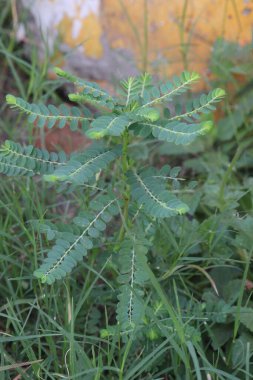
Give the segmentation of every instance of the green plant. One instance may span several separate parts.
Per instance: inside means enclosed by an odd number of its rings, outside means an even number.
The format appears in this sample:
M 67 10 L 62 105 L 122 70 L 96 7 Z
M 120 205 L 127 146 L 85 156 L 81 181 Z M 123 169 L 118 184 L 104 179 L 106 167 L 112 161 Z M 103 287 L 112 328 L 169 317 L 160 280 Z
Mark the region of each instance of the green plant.
M 51 284 L 56 280 L 66 277 L 91 249 L 97 254 L 102 250 L 109 250 L 117 260 L 112 265 L 113 273 L 118 276 L 119 288 L 117 314 L 117 319 L 122 332 L 129 332 L 144 324 L 145 312 L 148 302 L 144 297 L 145 287 L 153 278 L 147 262 L 147 254 L 154 240 L 153 227 L 163 229 L 163 219 L 185 214 L 190 210 L 189 205 L 175 195 L 173 189 L 178 189 L 180 168 L 166 165 L 160 168 L 150 167 L 141 160 L 136 159 L 133 150 L 135 140 L 152 141 L 156 139 L 180 145 L 189 144 L 197 137 L 206 133 L 212 128 L 212 122 L 203 114 L 208 114 L 214 110 L 216 105 L 224 96 L 224 91 L 218 88 L 186 105 L 176 109 L 173 115 L 163 111 L 163 107 L 177 96 L 182 96 L 199 78 L 198 74 L 185 72 L 179 77 L 175 77 L 172 82 L 168 82 L 158 85 L 153 85 L 150 76 L 146 74 L 136 78 L 131 78 L 121 83 L 121 89 L 117 98 L 110 95 L 96 84 L 85 81 L 57 68 L 56 73 L 61 77 L 70 81 L 76 86 L 76 92 L 69 95 L 70 100 L 95 106 L 100 110 L 93 120 L 86 107 L 59 107 L 30 104 L 22 99 L 7 94 L 6 100 L 9 105 L 28 115 L 28 122 L 35 123 L 40 129 L 46 125 L 50 128 L 54 126 L 63 127 L 68 123 L 72 129 L 82 129 L 88 137 L 95 140 L 103 138 L 103 143 L 95 141 L 85 151 L 73 154 L 67 159 L 64 153 L 49 152 L 30 146 L 24 146 L 7 140 L 0 149 L 0 172 L 12 176 L 31 176 L 42 174 L 45 180 L 54 185 L 59 184 L 61 192 L 73 192 L 78 188 L 82 190 L 82 208 L 71 224 L 66 224 L 60 227 L 56 224 L 34 222 L 33 226 L 46 234 L 49 240 L 55 239 L 55 243 L 40 266 L 33 274 L 44 283 Z

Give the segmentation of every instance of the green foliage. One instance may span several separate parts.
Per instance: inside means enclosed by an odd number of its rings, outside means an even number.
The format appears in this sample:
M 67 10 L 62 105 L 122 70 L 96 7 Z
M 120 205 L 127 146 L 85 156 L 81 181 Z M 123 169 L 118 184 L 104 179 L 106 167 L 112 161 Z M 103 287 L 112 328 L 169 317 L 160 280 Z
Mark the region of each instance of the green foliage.
M 171 101 L 174 96 L 181 95 L 188 90 L 190 86 L 194 83 L 200 78 L 198 74 L 193 72 L 191 73 L 187 72 L 183 72 L 180 77 L 174 77 L 172 82 L 169 81 L 160 85 L 159 87 L 154 86 L 150 89 L 144 90 L 143 95 L 143 103 L 142 107 L 149 107 L 153 105 L 165 102 Z
M 212 54 L 210 62 L 210 68 L 212 72 L 215 76 L 215 87 L 217 85 L 236 84 L 235 74 L 243 75 L 247 76 L 248 81 L 247 85 L 249 85 L 252 79 L 253 71 L 251 60 L 252 60 L 252 43 L 244 44 L 239 44 L 235 42 L 231 41 L 227 41 L 222 38 L 218 38 L 215 43 L 212 50 Z M 241 89 L 243 90 L 243 85 Z M 237 88 L 240 86 L 236 86 Z
M 146 134 L 150 129 L 154 137 L 155 137 L 159 140 L 164 141 L 175 143 L 177 145 L 186 145 L 190 143 L 195 140 L 197 136 L 202 135 L 206 133 L 211 130 L 213 124 L 209 121 L 206 121 L 199 124 L 190 124 L 173 121 L 174 122 L 160 124 L 142 123 L 141 122 L 139 126 L 146 129 Z
M 14 178 L 1 177 L 0 190 L 0 320 L 1 330 L 0 345 L 1 355 L 0 378 L 6 380 L 17 378 L 49 380 L 63 378 L 114 380 L 182 379 L 249 380 L 253 374 L 252 301 L 252 212 L 253 208 L 252 153 L 252 45 L 240 45 L 219 40 L 212 51 L 211 68 L 212 87 L 227 87 L 227 95 L 222 112 L 216 113 L 215 119 L 222 117 L 206 137 L 200 136 L 190 144 L 178 146 L 174 143 L 156 139 L 148 126 L 141 127 L 142 123 L 166 125 L 175 121 L 189 125 L 209 121 L 211 115 L 193 110 L 200 108 L 200 96 L 193 101 L 185 94 L 173 98 L 169 105 L 165 102 L 142 108 L 144 91 L 151 91 L 153 85 L 148 75 L 126 80 L 111 112 L 97 97 L 80 96 L 80 101 L 98 106 L 99 111 L 93 116 L 80 106 L 80 114 L 85 117 L 124 116 L 131 122 L 118 137 L 105 134 L 104 145 L 92 144 L 90 149 L 99 152 L 111 152 L 116 156 L 103 165 L 102 160 L 79 180 L 71 182 L 64 175 L 56 179 L 55 172 L 66 167 L 50 164 L 42 180 L 17 177 L 17 173 L 34 175 L 33 169 L 29 169 L 30 157 L 23 167 L 15 155 L 7 159 L 1 151 L 0 165 Z M 6 7 L 11 11 L 12 2 L 6 2 L 1 9 L 0 25 L 5 20 L 0 43 L 3 69 L 0 78 L 3 92 L 12 91 L 32 103 L 41 99 L 48 105 L 59 96 L 54 92 L 61 82 L 46 79 L 47 67 L 39 65 L 36 46 L 31 57 L 31 63 L 23 61 L 23 49 L 17 46 Z M 129 177 L 135 173 L 142 177 L 151 165 L 151 176 L 158 176 L 166 193 L 176 197 L 190 208 L 186 214 L 162 218 L 156 217 L 133 197 Z M 27 129 L 27 118 L 18 118 L 3 105 L 0 109 L 2 137 L 33 141 L 36 122 Z M 105 212 L 91 232 L 99 237 L 84 235 L 94 245 L 91 249 L 77 242 L 62 261 L 69 257 L 66 266 L 61 267 L 60 257 L 81 236 L 88 224 L 112 199 L 116 211 Z M 43 284 L 31 275 L 38 272 L 44 264 L 51 265 L 46 260 L 60 240 L 60 255 L 57 260 L 54 253 L 51 264 L 59 264 L 51 280 L 61 277 L 50 286 L 47 281 Z M 64 164 L 73 161 L 82 167 L 90 154 L 86 149 L 58 162 Z M 65 73 L 65 78 L 77 83 L 75 76 Z M 76 98 L 83 87 L 77 84 Z M 108 200 L 99 198 L 109 192 Z M 94 201 L 100 201 L 95 210 Z M 171 168 L 163 165 L 170 162 Z
M 108 116 L 102 116 L 97 118 L 91 125 L 91 129 L 86 132 L 87 136 L 93 139 L 98 139 L 103 137 L 107 135 L 116 136 L 120 136 L 124 131 L 126 127 L 130 125 L 130 120 L 124 115 L 112 115 Z
M 62 152 L 58 153 L 52 152 L 50 153 L 45 150 L 43 150 L 36 148 L 31 145 L 27 146 L 21 146 L 20 144 L 9 141 L 7 139 L 0 149 L 0 172 L 10 176 L 17 175 L 27 175 L 31 176 L 37 174 L 49 174 L 53 172 L 57 167 L 64 167 L 66 160 L 66 155 Z
M 126 107 L 134 101 L 137 100 L 137 101 L 144 96 L 144 92 L 151 88 L 152 86 L 152 77 L 148 74 L 146 73 L 137 78 L 131 77 L 128 78 L 128 79 L 121 82 L 121 86 L 123 95 L 126 100 L 126 102 L 125 100 Z
M 28 121 L 42 128 L 46 126 L 50 128 L 57 126 L 61 128 L 69 123 L 72 129 L 77 129 L 80 124 L 87 136 L 94 140 L 104 138 L 104 145 L 96 142 L 82 152 L 74 153 L 67 159 L 62 154 L 50 153 L 30 146 L 24 147 L 12 142 L 5 142 L 1 149 L 0 162 L 2 173 L 16 175 L 45 174 L 45 179 L 55 185 L 59 182 L 63 183 L 59 190 L 62 195 L 67 188 L 69 194 L 78 193 L 81 198 L 83 211 L 63 228 L 50 221 L 34 222 L 30 223 L 36 231 L 46 235 L 50 246 L 55 242 L 49 250 L 40 267 L 33 273 L 42 283 L 51 284 L 57 280 L 65 278 L 79 262 L 83 262 L 83 258 L 103 249 L 103 245 L 109 244 L 109 251 L 118 257 L 117 264 L 113 264 L 116 271 L 120 273 L 118 280 L 120 284 L 118 292 L 117 323 L 122 335 L 131 335 L 133 331 L 139 331 L 142 335 L 145 330 L 145 319 L 150 311 L 146 297 L 146 286 L 152 284 L 159 292 L 159 284 L 154 283 L 154 278 L 149 269 L 147 256 L 154 246 L 156 231 L 171 218 L 186 214 L 191 208 L 175 194 L 180 188 L 179 167 L 170 168 L 167 164 L 160 169 L 151 167 L 141 168 L 138 161 L 131 153 L 131 146 L 135 140 L 145 142 L 146 138 L 183 145 L 189 144 L 199 136 L 210 131 L 212 123 L 207 114 L 215 109 L 216 104 L 224 97 L 224 90 L 217 89 L 195 100 L 181 109 L 182 113 L 167 117 L 160 107 L 173 100 L 175 96 L 182 96 L 200 77 L 195 73 L 184 72 L 181 76 L 163 84 L 153 85 L 151 77 L 146 74 L 122 82 L 119 97 L 114 98 L 96 84 L 85 81 L 57 68 L 56 73 L 64 79 L 69 80 L 76 86 L 76 93 L 70 94 L 69 98 L 74 101 L 96 105 L 105 111 L 96 114 L 94 119 L 84 116 L 77 107 L 69 108 L 30 104 L 21 99 L 8 94 L 6 103 L 28 115 Z M 160 334 L 153 330 L 146 333 L 151 339 L 156 339 Z M 88 120 L 90 125 L 86 126 Z
M 58 108 L 53 105 L 46 106 L 43 104 L 30 104 L 21 98 L 17 98 L 12 95 L 7 95 L 6 100 L 9 105 L 28 115 L 28 123 L 35 123 L 38 127 L 42 128 L 46 126 L 51 129 L 57 124 L 58 128 L 63 128 L 68 124 L 72 130 L 77 130 L 79 125 L 85 128 L 90 118 L 82 115 L 80 109 L 76 107 L 68 107 L 63 104 Z
M 65 233 L 61 239 L 57 239 L 55 244 L 49 252 L 47 257 L 42 264 L 39 269 L 35 271 L 34 275 L 44 283 L 52 284 L 56 279 L 60 279 L 66 276 L 83 257 L 87 255 L 87 250 L 92 249 L 93 245 L 92 239 L 97 239 L 101 233 L 105 230 L 107 224 L 112 218 L 112 217 L 118 213 L 118 208 L 115 204 L 115 199 L 111 199 L 107 196 L 100 196 L 99 198 L 92 202 L 90 204 L 89 212 L 83 217 L 81 216 L 74 219 L 74 221 L 78 226 L 82 227 L 82 231 L 77 235 L 70 233 Z
M 133 197 L 138 203 L 151 217 L 160 218 L 164 218 L 173 216 L 178 214 L 182 214 L 186 213 L 189 209 L 187 205 L 177 199 L 177 197 L 171 193 L 166 189 L 166 179 L 168 178 L 164 172 L 164 170 L 158 171 L 153 168 L 149 168 L 138 174 L 135 172 L 129 173 L 129 183 L 131 186 L 131 192 Z
M 118 298 L 119 302 L 117 308 L 117 319 L 124 332 L 128 332 L 140 324 L 144 316 L 144 304 L 143 297 L 144 293 L 142 288 L 149 279 L 148 275 L 143 268 L 147 261 L 148 243 L 143 240 L 134 237 L 132 240 L 127 239 L 122 242 L 119 253 L 119 266 L 120 274 L 118 278 L 120 285 Z
M 111 96 L 97 84 L 89 82 L 77 77 L 62 70 L 58 68 L 55 69 L 57 75 L 75 84 L 79 89 L 78 93 L 69 94 L 69 98 L 71 101 L 82 102 L 90 103 L 96 106 L 100 106 L 112 109 L 115 107 L 116 103 L 112 96 Z
M 175 120 L 184 120 L 190 123 L 191 119 L 199 119 L 201 116 L 201 114 L 207 114 L 215 110 L 215 108 L 214 104 L 218 102 L 225 96 L 225 91 L 222 89 L 218 88 L 210 92 L 206 95 L 202 94 L 198 100 L 198 98 L 193 100 L 194 101 L 187 104 L 186 105 L 186 112 L 184 113 L 179 113 L 179 114 L 175 116 L 170 118 L 170 121 Z
M 73 154 L 70 160 L 66 162 L 64 166 L 57 167 L 52 176 L 53 180 L 56 180 L 69 182 L 73 182 L 77 184 L 82 184 L 86 182 L 92 178 L 96 174 L 101 170 L 106 168 L 110 162 L 116 159 L 118 151 L 117 147 L 112 150 L 104 149 L 103 147 L 92 144 L 92 146 L 86 149 L 85 152 L 78 154 Z

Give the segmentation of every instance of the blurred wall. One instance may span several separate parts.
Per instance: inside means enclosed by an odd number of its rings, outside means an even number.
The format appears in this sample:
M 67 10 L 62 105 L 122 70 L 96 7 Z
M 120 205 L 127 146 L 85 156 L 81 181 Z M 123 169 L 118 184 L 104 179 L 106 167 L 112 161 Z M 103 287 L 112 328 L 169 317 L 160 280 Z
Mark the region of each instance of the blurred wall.
M 208 75 L 207 65 L 213 42 L 221 36 L 227 39 L 237 41 L 242 44 L 248 43 L 252 39 L 253 19 L 253 0 L 125 0 L 21 0 L 22 5 L 28 12 L 30 20 L 26 24 L 28 38 L 35 35 L 42 53 L 45 46 L 42 41 L 41 32 L 48 43 L 54 63 L 76 72 L 85 77 L 98 80 L 109 80 L 134 74 L 140 70 L 167 76 L 188 69 Z

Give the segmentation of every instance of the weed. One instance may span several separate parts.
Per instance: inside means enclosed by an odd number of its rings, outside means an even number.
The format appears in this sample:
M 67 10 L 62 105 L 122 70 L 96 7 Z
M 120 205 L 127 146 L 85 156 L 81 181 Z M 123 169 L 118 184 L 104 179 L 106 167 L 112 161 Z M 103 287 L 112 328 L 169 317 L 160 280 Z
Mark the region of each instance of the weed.
M 73 130 L 81 128 L 89 138 L 97 140 L 103 138 L 104 144 L 95 142 L 83 152 L 72 154 L 68 160 L 63 153 L 48 152 L 31 146 L 23 146 L 8 140 L 1 146 L 1 172 L 11 176 L 31 176 L 42 174 L 45 180 L 53 185 L 59 184 L 61 194 L 65 191 L 72 195 L 81 188 L 80 209 L 72 223 L 53 223 L 47 220 L 29 221 L 33 233 L 39 232 L 47 236 L 48 241 L 56 240 L 41 265 L 33 274 L 43 283 L 52 284 L 58 279 L 68 276 L 66 292 L 68 301 L 68 328 L 73 329 L 73 301 L 70 296 L 69 273 L 88 253 L 93 262 L 99 260 L 104 256 L 103 264 L 110 263 L 113 279 L 118 279 L 118 288 L 117 325 L 109 324 L 101 333 L 102 338 L 110 339 L 121 339 L 126 345 L 125 353 L 120 360 L 121 364 L 118 368 L 119 378 L 133 378 L 139 371 L 125 368 L 126 357 L 133 354 L 133 343 L 146 335 L 152 341 L 168 335 L 167 329 L 178 333 L 179 342 L 185 347 L 179 357 L 183 357 L 188 351 L 195 361 L 195 345 L 188 343 L 190 336 L 194 337 L 194 329 L 184 325 L 183 317 L 177 318 L 181 314 L 178 293 L 172 295 L 177 303 L 176 310 L 167 299 L 156 277 L 148 264 L 147 253 L 152 252 L 153 260 L 160 260 L 156 252 L 156 237 L 158 230 L 162 237 L 167 233 L 166 222 L 171 217 L 176 224 L 176 216 L 190 212 L 191 204 L 187 204 L 176 196 L 173 189 L 178 189 L 181 178 L 179 178 L 180 168 L 166 165 L 158 169 L 146 166 L 143 160 L 137 160 L 131 148 L 134 141 L 145 142 L 155 139 L 185 145 L 193 141 L 196 137 L 209 131 L 213 124 L 207 120 L 201 120 L 201 116 L 214 110 L 216 104 L 224 97 L 224 90 L 216 89 L 186 105 L 184 110 L 176 109 L 175 114 L 164 117 L 162 105 L 175 97 L 183 94 L 199 78 L 198 74 L 185 72 L 179 77 L 175 77 L 172 82 L 163 83 L 158 86 L 152 84 L 151 77 L 145 74 L 137 78 L 131 78 L 121 83 L 121 90 L 118 98 L 112 97 L 96 84 L 85 81 L 57 68 L 56 72 L 59 76 L 74 83 L 78 91 L 69 95 L 70 100 L 95 105 L 102 111 L 93 118 L 85 107 L 59 107 L 31 104 L 10 94 L 6 98 L 9 105 L 28 115 L 28 122 L 37 124 L 38 128 L 57 126 L 61 128 L 68 122 Z M 76 343 L 69 342 L 69 374 L 75 375 L 77 368 Z M 162 301 L 154 308 L 152 287 Z M 184 358 L 181 373 L 190 367 L 189 358 Z M 162 342 L 159 356 L 167 350 Z M 157 327 L 150 325 L 149 320 L 157 321 Z M 28 360 L 35 360 L 32 353 Z M 32 309 L 38 307 L 33 304 Z

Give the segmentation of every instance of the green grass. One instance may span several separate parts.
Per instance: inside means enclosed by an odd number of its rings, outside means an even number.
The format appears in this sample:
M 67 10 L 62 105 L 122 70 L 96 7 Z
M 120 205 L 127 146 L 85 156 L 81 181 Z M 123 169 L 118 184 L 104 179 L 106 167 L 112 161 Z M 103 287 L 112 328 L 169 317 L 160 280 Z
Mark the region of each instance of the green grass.
M 147 299 L 145 328 L 142 334 L 135 332 L 128 339 L 109 327 L 115 323 L 117 274 L 111 259 L 112 252 L 105 247 L 101 255 L 99 246 L 74 272 L 67 280 L 51 286 L 42 286 L 31 274 L 39 265 L 50 243 L 39 233 L 32 228 L 31 220 L 68 220 L 69 213 L 81 205 L 81 194 L 63 196 L 58 194 L 55 188 L 39 180 L 0 177 L 0 380 L 12 380 L 19 374 L 21 379 L 67 379 L 156 380 L 160 379 L 191 380 L 252 379 L 253 368 L 252 307 L 252 290 L 245 290 L 246 281 L 252 281 L 252 205 L 253 201 L 252 186 L 253 167 L 250 155 L 252 151 L 252 115 L 244 115 L 244 123 L 228 141 L 220 140 L 216 133 L 204 138 L 193 147 L 193 153 L 184 153 L 188 160 L 185 171 L 190 171 L 202 182 L 200 187 L 184 195 L 186 200 L 190 197 L 196 203 L 196 212 L 193 220 L 183 217 L 164 223 L 164 233 L 156 230 L 154 239 L 155 247 L 150 255 L 148 268 L 151 284 L 146 290 Z M 17 45 L 9 27 L 11 1 L 1 10 L 0 27 L 0 54 L 4 65 L 0 75 L 1 91 L 0 126 L 1 140 L 8 138 L 21 141 L 33 141 L 33 132 L 22 119 L 10 112 L 3 102 L 4 92 L 12 92 L 31 101 L 45 101 L 49 98 L 59 99 L 55 93 L 58 83 L 51 83 L 46 76 L 49 60 L 41 64 L 34 49 L 31 54 L 29 63 L 23 55 L 22 48 Z M 152 152 L 152 160 L 157 161 L 162 147 L 151 143 L 137 148 Z M 180 158 L 170 150 L 169 162 L 180 163 Z M 230 99 L 227 106 L 227 115 L 234 111 L 233 105 L 236 100 Z M 249 155 L 248 161 L 239 161 L 246 151 Z M 245 147 L 239 158 L 236 152 L 244 143 Z M 222 62 L 216 62 L 217 70 L 221 68 Z M 147 59 L 143 51 L 143 66 Z M 204 154 L 198 151 L 200 145 Z

